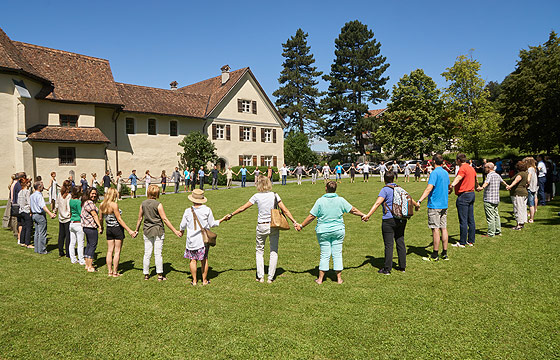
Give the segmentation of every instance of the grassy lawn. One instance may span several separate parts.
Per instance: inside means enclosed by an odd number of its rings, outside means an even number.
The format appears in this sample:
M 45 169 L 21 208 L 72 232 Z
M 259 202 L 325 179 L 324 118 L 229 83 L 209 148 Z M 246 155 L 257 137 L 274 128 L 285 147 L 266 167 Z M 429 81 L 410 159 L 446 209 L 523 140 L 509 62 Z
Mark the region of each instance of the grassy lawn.
M 252 208 L 216 229 L 219 244 L 210 251 L 210 286 L 191 287 L 187 261 L 182 258 L 185 242 L 167 232 L 163 255 L 168 281 L 159 284 L 154 276 L 148 282 L 142 279 L 143 240 L 125 239 L 121 261 L 122 278 L 108 278 L 105 264 L 106 236 L 100 237 L 97 264 L 100 272 L 91 274 L 64 258 L 59 260 L 56 246 L 57 220 L 49 220 L 50 254 L 42 256 L 17 245 L 8 230 L 0 231 L 0 359 L 87 358 L 135 359 L 140 358 L 198 358 L 407 359 L 557 359 L 559 352 L 559 257 L 560 221 L 558 200 L 538 211 L 536 222 L 520 232 L 509 230 L 514 225 L 509 198 L 504 190 L 501 207 L 504 236 L 486 240 L 477 235 L 476 247 L 461 249 L 449 247 L 449 262 L 429 263 L 421 260 L 432 248 L 425 207 L 408 222 L 405 241 L 408 249 L 407 273 L 393 272 L 390 277 L 376 274 L 383 263 L 380 213 L 374 214 L 369 223 L 362 223 L 358 217 L 346 215 L 346 239 L 344 245 L 344 284 L 336 285 L 333 272 L 322 286 L 315 284 L 319 253 L 313 225 L 298 233 L 292 230 L 281 234 L 277 279 L 273 284 L 255 283 L 255 244 L 256 208 Z M 273 186 L 296 217 L 302 222 L 317 198 L 323 194 L 324 187 L 306 182 L 302 185 Z M 251 187 L 207 192 L 215 216 L 220 217 L 246 202 L 256 189 Z M 375 199 L 381 186 L 377 178 L 370 183 L 342 184 L 337 192 L 362 211 L 368 211 Z M 185 194 L 162 196 L 161 200 L 170 219 L 177 226 L 188 202 Z M 120 201 L 125 221 L 134 227 L 141 198 Z M 455 196 L 450 195 L 449 231 L 452 241 L 458 239 L 458 223 L 454 206 Z M 486 230 L 481 194 L 477 194 L 475 213 L 479 235 Z M 425 186 L 425 182 L 405 184 L 412 196 L 418 199 Z

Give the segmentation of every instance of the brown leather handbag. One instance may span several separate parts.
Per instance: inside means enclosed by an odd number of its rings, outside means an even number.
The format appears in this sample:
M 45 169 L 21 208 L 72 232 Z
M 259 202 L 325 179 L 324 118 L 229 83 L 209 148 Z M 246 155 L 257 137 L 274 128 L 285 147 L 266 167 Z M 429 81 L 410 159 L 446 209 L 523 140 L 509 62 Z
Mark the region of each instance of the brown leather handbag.
M 271 218 L 270 227 L 272 228 L 276 228 L 280 230 L 289 230 L 290 228 L 289 224 L 283 212 L 278 206 L 277 196 L 275 192 L 274 195 L 274 207 L 271 211 Z
M 217 234 L 210 230 L 202 227 L 200 222 L 194 210 L 195 209 L 191 207 L 192 215 L 193 213 L 193 219 L 195 220 L 194 227 L 195 232 L 197 228 L 197 222 L 200 229 L 201 227 L 201 232 L 203 239 L 204 244 L 212 247 L 216 245 L 216 242 Z

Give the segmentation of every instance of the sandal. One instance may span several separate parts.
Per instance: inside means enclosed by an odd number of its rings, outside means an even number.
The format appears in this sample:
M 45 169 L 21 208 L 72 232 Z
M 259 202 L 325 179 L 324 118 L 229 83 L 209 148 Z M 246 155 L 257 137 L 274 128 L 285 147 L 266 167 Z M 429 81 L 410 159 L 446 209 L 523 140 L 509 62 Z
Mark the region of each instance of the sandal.
M 123 275 L 124 274 L 118 273 L 112 273 L 112 276 L 115 277 L 119 277 Z
M 144 275 L 144 280 L 149 280 L 150 276 L 149 278 L 149 275 Z
M 209 285 L 210 284 L 210 280 L 206 280 L 208 281 L 205 283 L 203 281 L 203 285 Z
M 161 281 L 159 282 L 164 281 L 168 279 L 166 277 L 162 275 L 158 275 L 158 281 Z

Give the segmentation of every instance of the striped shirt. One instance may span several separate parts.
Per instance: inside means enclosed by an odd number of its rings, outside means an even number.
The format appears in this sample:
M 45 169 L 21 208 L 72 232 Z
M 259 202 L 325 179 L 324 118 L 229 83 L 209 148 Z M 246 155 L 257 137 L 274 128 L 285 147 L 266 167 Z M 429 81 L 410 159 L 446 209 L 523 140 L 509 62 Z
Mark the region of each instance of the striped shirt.
M 502 179 L 500 175 L 494 171 L 488 173 L 486 179 L 484 183 L 488 184 L 484 191 L 483 197 L 483 201 L 494 204 L 499 204 L 500 200 L 500 186 Z

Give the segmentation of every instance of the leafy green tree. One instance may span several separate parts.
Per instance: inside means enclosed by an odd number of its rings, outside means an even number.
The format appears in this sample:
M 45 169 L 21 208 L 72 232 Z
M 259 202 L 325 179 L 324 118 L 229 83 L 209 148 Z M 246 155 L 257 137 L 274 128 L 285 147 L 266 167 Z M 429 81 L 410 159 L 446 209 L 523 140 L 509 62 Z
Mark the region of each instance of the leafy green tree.
M 508 75 L 502 84 L 502 92 L 499 99 L 500 105 L 500 110 L 504 117 L 502 127 L 509 143 L 524 150 L 551 152 L 556 146 L 560 146 L 560 38 L 554 31 L 550 33 L 548 41 L 541 46 L 531 47 L 527 50 L 521 50 L 515 71 Z
M 450 84 L 445 90 L 444 99 L 456 128 L 457 148 L 462 151 L 474 153 L 475 158 L 479 158 L 480 151 L 493 149 L 499 146 L 501 138 L 498 134 L 501 117 L 489 100 L 489 94 L 485 87 L 485 81 L 479 76 L 480 62 L 461 54 L 457 59 L 454 65 L 441 74 Z
M 308 166 L 313 164 L 318 161 L 317 155 L 312 151 L 309 145 L 309 138 L 305 133 L 297 131 L 290 131 L 284 141 L 284 152 L 285 162 L 288 164 L 294 165 L 298 163 Z
M 307 40 L 308 34 L 301 29 L 298 29 L 295 35 L 288 39 L 286 43 L 282 44 L 283 50 L 282 56 L 285 58 L 282 71 L 278 81 L 281 86 L 272 94 L 277 97 L 276 104 L 281 115 L 288 118 L 288 126 L 290 130 L 306 131 L 311 132 L 316 128 L 316 123 L 319 118 L 318 106 L 317 99 L 322 95 L 317 88 L 318 81 L 315 79 L 322 74 L 314 65 L 315 60 L 310 52 L 310 48 L 307 44 Z
M 191 132 L 183 138 L 183 140 L 178 144 L 183 148 L 183 152 L 176 153 L 179 157 L 179 166 L 184 170 L 187 166 L 189 167 L 197 169 L 201 166 L 206 167 L 208 163 L 215 163 L 218 159 L 215 146 L 208 138 L 208 137 L 199 132 Z
M 490 102 L 494 102 L 498 101 L 499 96 L 501 92 L 501 83 L 493 81 L 491 81 L 486 84 L 485 88 L 488 92 L 489 95 L 488 98 Z
M 328 118 L 319 120 L 320 133 L 329 143 L 334 150 L 345 151 L 350 147 L 364 155 L 366 140 L 361 136 L 364 132 L 373 130 L 376 118 L 364 116 L 368 113 L 368 103 L 376 104 L 383 100 L 388 98 L 388 90 L 384 87 L 389 78 L 382 75 L 390 65 L 381 54 L 381 45 L 374 37 L 374 33 L 367 26 L 356 20 L 345 24 L 339 36 L 335 41 L 335 59 L 332 65 L 330 74 L 323 76 L 324 80 L 330 83 L 326 97 L 322 100 L 321 105 Z
M 441 98 L 441 93 L 433 79 L 425 74 L 422 69 L 418 69 L 404 75 L 394 87 L 388 109 L 384 114 L 376 136 L 378 140 L 382 145 L 383 149 L 399 157 L 403 156 L 412 157 L 419 156 L 422 160 L 424 155 L 436 152 L 441 152 L 448 148 L 451 138 L 451 133 L 448 121 L 444 115 L 443 102 Z

